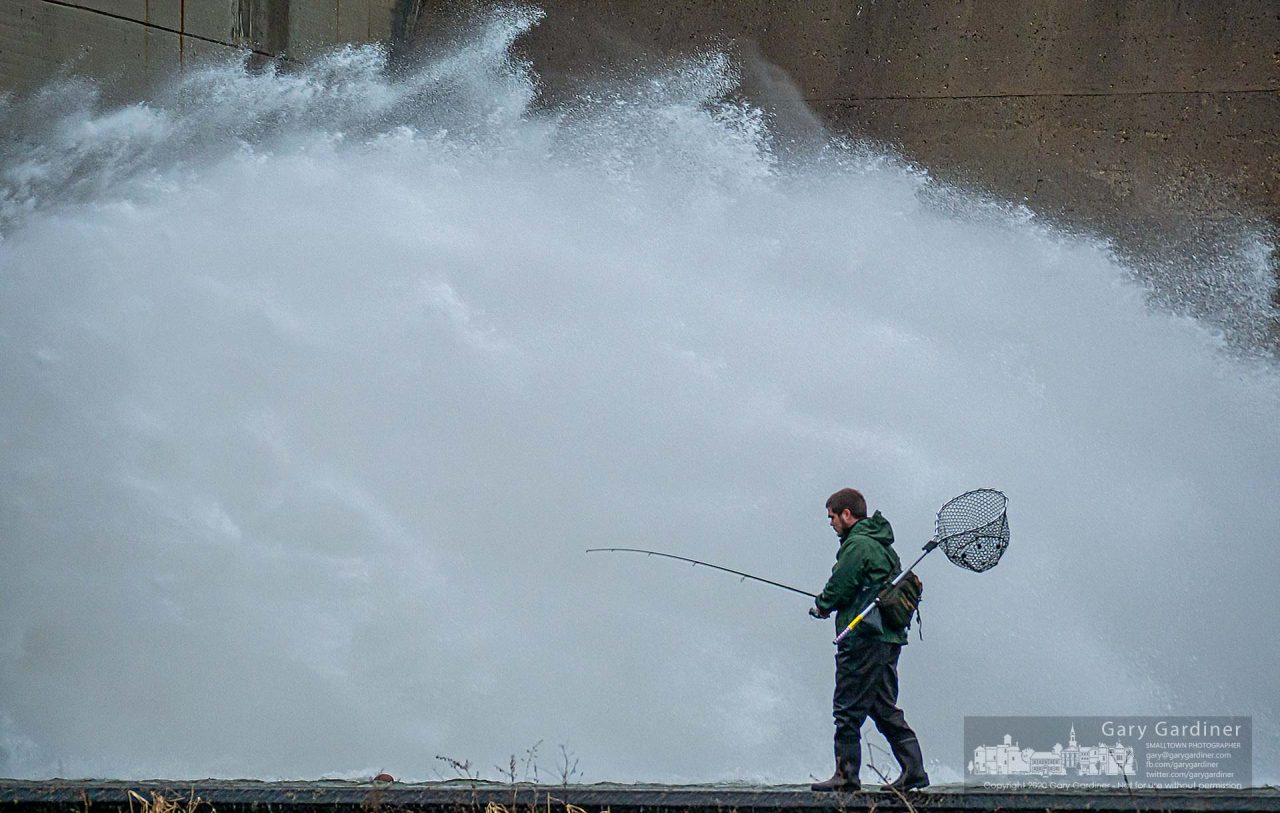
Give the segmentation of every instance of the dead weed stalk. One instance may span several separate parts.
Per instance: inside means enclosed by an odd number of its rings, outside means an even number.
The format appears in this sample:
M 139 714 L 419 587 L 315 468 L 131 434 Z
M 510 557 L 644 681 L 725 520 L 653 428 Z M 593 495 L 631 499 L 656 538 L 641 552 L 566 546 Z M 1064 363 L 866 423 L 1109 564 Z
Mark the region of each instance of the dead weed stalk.
M 130 813 L 207 813 L 216 813 L 215 808 L 209 803 L 194 795 L 194 788 L 191 795 L 185 800 L 180 797 L 172 799 L 157 791 L 152 791 L 150 800 L 145 798 L 134 790 L 128 790 L 128 797 Z M 138 807 L 136 811 L 134 805 L 136 800 Z

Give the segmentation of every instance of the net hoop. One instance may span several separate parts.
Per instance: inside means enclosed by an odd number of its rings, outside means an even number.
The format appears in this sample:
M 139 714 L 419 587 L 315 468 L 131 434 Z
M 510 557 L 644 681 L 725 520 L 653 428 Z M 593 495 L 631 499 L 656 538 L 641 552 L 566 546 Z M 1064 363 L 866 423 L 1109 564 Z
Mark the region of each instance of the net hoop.
M 1007 516 L 1007 497 L 999 490 L 984 488 L 970 491 L 951 499 L 940 508 L 935 523 L 935 538 L 949 560 L 956 565 L 974 572 L 982 572 L 995 566 L 1009 545 L 1010 535 Z

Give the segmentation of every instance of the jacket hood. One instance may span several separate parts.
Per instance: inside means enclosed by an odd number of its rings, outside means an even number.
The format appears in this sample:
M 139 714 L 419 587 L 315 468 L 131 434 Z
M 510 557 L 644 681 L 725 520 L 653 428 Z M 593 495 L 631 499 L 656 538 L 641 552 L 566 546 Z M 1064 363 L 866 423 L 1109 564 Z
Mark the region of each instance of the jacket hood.
M 878 509 L 873 515 L 857 522 L 845 536 L 845 541 L 854 534 L 864 536 L 890 547 L 894 541 L 893 532 L 889 522 Z

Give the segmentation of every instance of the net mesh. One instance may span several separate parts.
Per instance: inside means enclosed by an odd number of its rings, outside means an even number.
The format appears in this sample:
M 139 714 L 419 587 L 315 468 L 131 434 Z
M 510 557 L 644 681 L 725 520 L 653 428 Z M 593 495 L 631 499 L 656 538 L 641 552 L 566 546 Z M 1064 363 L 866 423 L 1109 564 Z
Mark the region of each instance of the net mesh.
M 1007 499 L 1002 492 L 992 489 L 978 489 L 958 496 L 944 504 L 937 514 L 934 535 L 950 562 L 974 572 L 982 572 L 995 566 L 1008 546 L 1010 535 L 1007 517 Z

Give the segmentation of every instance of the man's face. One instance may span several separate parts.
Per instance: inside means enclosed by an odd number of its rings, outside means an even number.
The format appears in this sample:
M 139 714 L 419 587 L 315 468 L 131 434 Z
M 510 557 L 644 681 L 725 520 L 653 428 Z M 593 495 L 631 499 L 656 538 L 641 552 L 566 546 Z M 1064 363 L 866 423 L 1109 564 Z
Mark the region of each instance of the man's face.
M 854 524 L 854 519 L 852 514 L 847 508 L 838 514 L 829 509 L 827 510 L 830 525 L 838 537 L 842 537 Z

